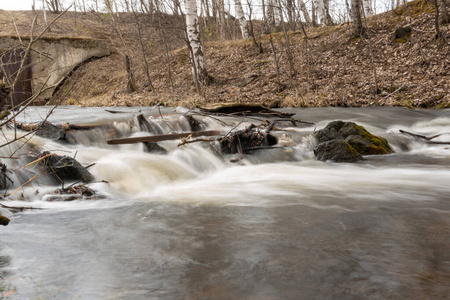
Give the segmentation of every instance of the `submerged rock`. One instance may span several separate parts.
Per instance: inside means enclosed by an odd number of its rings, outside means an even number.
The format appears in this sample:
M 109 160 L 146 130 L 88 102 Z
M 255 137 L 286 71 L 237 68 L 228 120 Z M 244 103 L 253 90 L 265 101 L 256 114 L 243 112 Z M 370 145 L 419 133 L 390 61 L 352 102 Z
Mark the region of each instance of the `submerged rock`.
M 276 145 L 278 141 L 276 137 L 269 133 L 269 134 L 264 133 L 257 130 L 253 130 L 252 125 L 250 127 L 244 130 L 239 130 L 219 139 L 220 150 L 226 154 L 233 154 L 242 152 L 245 153 L 259 147 L 270 146 Z
M 49 122 L 45 121 L 42 123 L 37 124 L 38 128 L 36 131 L 36 135 L 49 139 L 56 140 L 61 140 L 65 139 L 65 130 L 60 127 L 56 126 Z
M 147 152 L 161 154 L 167 154 L 168 151 L 164 148 L 160 146 L 159 145 L 158 143 L 154 142 L 144 142 L 144 151 Z
M 10 220 L 10 219 L 4 216 L 0 215 L 0 225 L 7 226 L 9 224 Z
M 56 201 L 70 201 L 84 199 L 97 199 L 98 197 L 94 191 L 94 190 L 83 184 L 78 184 L 80 185 L 70 186 L 66 188 L 61 188 L 57 189 L 51 194 L 44 196 L 42 200 L 51 202 Z
M 321 143 L 313 150 L 317 160 L 325 161 L 330 160 L 336 162 L 354 162 L 362 159 L 362 156 L 351 146 L 347 142 L 343 140 L 333 139 L 335 140 L 328 141 Z

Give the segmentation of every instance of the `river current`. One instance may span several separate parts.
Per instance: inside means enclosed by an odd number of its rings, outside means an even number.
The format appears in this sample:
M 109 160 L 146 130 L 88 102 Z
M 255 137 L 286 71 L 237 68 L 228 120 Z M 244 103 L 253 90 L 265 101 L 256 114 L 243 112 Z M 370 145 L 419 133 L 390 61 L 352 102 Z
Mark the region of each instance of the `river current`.
M 412 110 L 400 108 L 318 108 L 283 110 L 296 113 L 294 118 L 316 123 L 296 127 L 288 123 L 280 127 L 287 128 L 291 139 L 287 148 L 256 151 L 235 163 L 230 162 L 236 155 L 227 156 L 217 153 L 209 143 L 193 143 L 178 147 L 179 140 L 158 143 L 169 153 L 155 154 L 145 152 L 141 144 L 115 146 L 106 144 L 106 133 L 96 129 L 71 134 L 72 143 L 63 143 L 34 136 L 29 143 L 53 153 L 73 156 L 84 165 L 95 163 L 89 170 L 99 182 L 89 184 L 102 198 L 51 202 L 46 195 L 59 186 L 38 179 L 22 192 L 24 198 L 0 202 L 9 206 L 30 206 L 38 209 L 12 214 L 10 225 L 0 228 L 0 299 L 330 299 L 450 299 L 450 145 L 429 144 L 398 133 L 400 129 L 428 136 L 442 134 L 434 141 L 450 141 L 450 110 Z M 334 120 L 352 121 L 364 126 L 371 132 L 387 138 L 396 153 L 382 156 L 368 156 L 359 163 L 336 163 L 315 161 L 313 153 L 314 141 L 309 135 Z M 182 108 L 119 108 L 130 113 L 111 114 L 100 108 L 60 107 L 48 119 L 54 124 L 109 123 L 125 136 L 141 136 L 150 134 L 136 129 L 132 118 L 142 112 L 156 128 L 153 134 L 190 130 Z M 228 117 L 214 118 L 197 115 L 206 130 L 242 128 L 258 121 L 252 118 Z M 32 107 L 18 118 L 17 122 L 35 122 L 44 119 L 50 107 Z M 2 148 L 2 156 L 11 155 L 18 145 Z M 4 129 L 3 136 L 10 139 L 14 133 Z

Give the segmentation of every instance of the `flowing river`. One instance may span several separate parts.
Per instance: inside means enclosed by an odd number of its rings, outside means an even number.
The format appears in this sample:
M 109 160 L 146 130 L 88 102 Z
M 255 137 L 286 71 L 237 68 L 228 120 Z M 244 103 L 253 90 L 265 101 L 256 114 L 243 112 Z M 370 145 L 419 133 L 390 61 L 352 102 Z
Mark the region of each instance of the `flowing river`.
M 22 192 L 24 199 L 0 201 L 5 205 L 41 208 L 14 213 L 8 226 L 0 228 L 0 299 L 275 299 L 450 299 L 450 145 L 429 144 L 398 133 L 400 129 L 428 136 L 442 134 L 434 141 L 450 141 L 450 110 L 412 110 L 401 108 L 319 108 L 284 110 L 296 113 L 295 118 L 316 123 L 296 126 L 286 123 L 291 140 L 287 148 L 256 151 L 235 163 L 230 162 L 236 155 L 225 156 L 217 153 L 209 143 L 193 143 L 178 147 L 179 140 L 158 143 L 169 153 L 155 154 L 145 152 L 141 144 L 115 146 L 106 144 L 107 134 L 99 129 L 73 133 L 69 144 L 34 136 L 29 143 L 51 152 L 74 157 L 85 166 L 95 162 L 89 170 L 98 181 L 88 185 L 102 197 L 69 201 L 50 201 L 47 194 L 60 186 L 37 179 Z M 372 133 L 387 138 L 396 153 L 382 156 L 368 156 L 359 163 L 336 163 L 316 161 L 313 152 L 314 142 L 309 135 L 334 120 L 352 121 L 364 126 Z M 154 129 L 153 134 L 191 130 L 181 108 L 119 108 L 131 113 L 111 114 L 100 108 L 60 107 L 48 119 L 54 124 L 109 123 L 124 136 L 142 136 L 150 133 L 137 131 L 132 119 L 140 111 L 149 119 Z M 201 119 L 205 130 L 243 128 L 256 120 L 249 118 L 195 116 Z M 41 121 L 51 108 L 32 107 L 19 117 L 18 122 Z M 3 147 L 1 156 L 9 156 L 17 145 Z M 4 130 L 3 135 L 10 139 L 15 133 Z

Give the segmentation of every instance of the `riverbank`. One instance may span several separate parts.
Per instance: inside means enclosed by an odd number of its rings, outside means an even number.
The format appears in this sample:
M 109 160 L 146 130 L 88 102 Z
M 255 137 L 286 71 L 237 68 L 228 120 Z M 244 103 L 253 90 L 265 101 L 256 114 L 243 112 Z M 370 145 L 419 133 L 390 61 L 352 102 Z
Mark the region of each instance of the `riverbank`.
M 401 106 L 415 108 L 450 108 L 450 44 L 450 24 L 440 26 L 443 37 L 436 40 L 434 26 L 434 7 L 429 2 L 415 1 L 394 10 L 368 18 L 368 38 L 350 38 L 351 24 L 308 28 L 305 35 L 302 30 L 292 31 L 288 35 L 293 55 L 293 69 L 296 73 L 291 76 L 284 34 L 280 32 L 269 35 L 262 35 L 255 29 L 257 43 L 261 42 L 262 54 L 251 40 L 213 41 L 211 37 L 205 36 L 205 55 L 208 72 L 214 78 L 213 82 L 198 93 L 193 84 L 188 52 L 174 26 L 166 31 L 165 37 L 152 28 L 146 18 L 139 19 L 143 31 L 141 38 L 137 37 L 133 14 L 121 14 L 119 25 L 124 39 L 122 44 L 104 15 L 93 13 L 74 16 L 72 12 L 52 34 L 67 34 L 72 37 L 85 36 L 109 39 L 115 51 L 112 55 L 80 65 L 59 88 L 50 102 L 86 106 L 143 106 L 160 104 L 168 106 L 183 106 L 191 108 L 211 103 L 230 102 L 257 103 L 273 108 L 277 107 L 374 106 Z M 136 82 L 137 92 L 127 93 L 127 76 L 124 53 L 130 56 Z M 141 48 L 140 39 L 146 47 L 144 51 L 148 66 L 148 78 Z M 404 27 L 406 35 L 400 37 L 395 31 Z M 279 63 L 277 72 L 274 55 Z M 274 47 L 273 52 L 270 42 L 271 37 Z M 76 30 L 69 24 L 76 23 Z

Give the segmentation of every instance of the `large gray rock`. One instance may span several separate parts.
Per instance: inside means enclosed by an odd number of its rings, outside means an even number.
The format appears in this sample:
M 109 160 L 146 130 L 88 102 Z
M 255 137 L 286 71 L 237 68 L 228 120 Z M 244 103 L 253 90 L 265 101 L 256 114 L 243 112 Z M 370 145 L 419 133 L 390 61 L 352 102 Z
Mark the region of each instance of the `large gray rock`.
M 372 134 L 363 127 L 352 122 L 334 121 L 328 124 L 324 129 L 318 131 L 314 134 L 319 143 L 330 141 L 335 139 L 344 140 L 358 152 L 359 154 L 364 155 L 387 154 L 393 152 L 387 141 L 383 138 Z
M 317 160 L 326 161 L 330 160 L 336 162 L 354 162 L 362 159 L 362 156 L 351 146 L 347 142 L 343 140 L 333 139 L 335 140 L 328 141 L 321 143 L 313 150 Z
M 51 155 L 43 160 L 44 168 L 45 172 L 54 176 L 56 180 L 72 180 L 76 181 L 89 182 L 93 180 L 94 178 L 86 168 L 84 167 L 77 161 L 73 158 L 68 156 Z
M 56 126 L 49 122 L 45 121 L 38 124 L 38 128 L 36 131 L 36 135 L 49 139 L 56 140 L 60 140 L 65 139 L 65 130 L 60 127 Z

